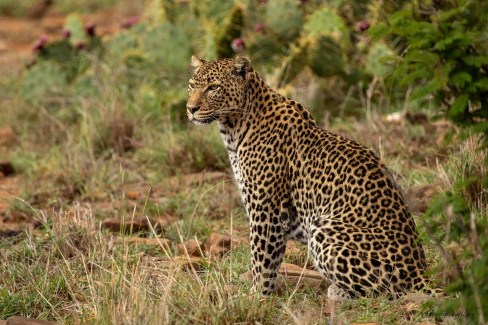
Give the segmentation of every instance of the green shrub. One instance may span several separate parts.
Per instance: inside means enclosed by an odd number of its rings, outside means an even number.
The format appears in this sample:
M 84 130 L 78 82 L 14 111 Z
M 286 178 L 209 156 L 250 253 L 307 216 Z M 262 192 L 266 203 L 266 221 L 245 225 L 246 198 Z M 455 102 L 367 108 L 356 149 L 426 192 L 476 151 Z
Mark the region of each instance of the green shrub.
M 468 155 L 479 152 L 479 159 L 473 163 L 471 157 L 464 157 L 461 163 L 463 167 L 457 173 L 460 177 L 454 180 L 452 189 L 439 195 L 426 213 L 426 219 L 432 223 L 431 228 L 436 229 L 446 224 L 451 226 L 446 230 L 450 235 L 447 241 L 470 242 L 464 254 L 472 261 L 467 269 L 459 270 L 458 279 L 447 288 L 450 293 L 462 293 L 458 298 L 449 300 L 440 308 L 451 313 L 457 312 L 460 308 L 464 309 L 469 319 L 484 323 L 488 314 L 488 265 L 486 259 L 488 255 L 488 221 L 486 216 L 488 176 L 485 167 L 488 163 L 486 151 L 488 147 L 488 43 L 486 37 L 488 33 L 488 2 L 472 0 L 451 0 L 445 1 L 408 2 L 403 9 L 394 13 L 370 32 L 375 36 L 385 36 L 392 44 L 399 44 L 399 53 L 403 54 L 398 58 L 392 76 L 403 86 L 415 85 L 411 99 L 427 104 L 434 99 L 434 107 L 440 107 L 439 115 L 447 118 L 464 129 L 465 136 L 471 137 L 476 145 Z

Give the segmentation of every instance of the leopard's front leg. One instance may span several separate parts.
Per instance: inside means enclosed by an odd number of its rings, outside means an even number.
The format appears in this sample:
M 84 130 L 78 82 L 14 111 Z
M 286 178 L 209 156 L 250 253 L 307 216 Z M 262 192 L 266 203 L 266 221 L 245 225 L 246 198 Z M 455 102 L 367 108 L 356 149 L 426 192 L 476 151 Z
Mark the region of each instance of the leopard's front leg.
M 280 265 L 282 261 L 286 246 L 286 239 L 285 228 L 281 223 L 280 216 L 277 209 L 265 209 L 259 205 L 255 211 L 250 211 L 250 236 L 251 242 L 252 264 L 253 283 L 252 292 L 261 292 L 265 295 L 271 294 L 275 288 L 275 282 Z

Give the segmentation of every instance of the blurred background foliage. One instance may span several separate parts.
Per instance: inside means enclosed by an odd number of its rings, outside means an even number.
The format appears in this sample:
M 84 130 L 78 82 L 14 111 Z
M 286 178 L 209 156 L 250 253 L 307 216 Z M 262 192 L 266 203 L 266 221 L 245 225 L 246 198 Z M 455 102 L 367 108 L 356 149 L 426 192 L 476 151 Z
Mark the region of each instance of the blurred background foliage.
M 168 130 L 184 129 L 187 82 L 190 76 L 189 58 L 194 53 L 208 60 L 243 55 L 250 57 L 256 70 L 266 77 L 271 86 L 304 102 L 320 121 L 346 115 L 362 115 L 374 108 L 386 113 L 397 110 L 407 102 L 415 109 L 428 111 L 436 118 L 446 118 L 459 126 L 463 137 L 480 137 L 482 145 L 473 149 L 477 152 L 487 152 L 488 138 L 488 2 L 475 0 L 384 0 L 380 1 L 310 0 L 209 0 L 195 1 L 173 0 L 147 0 L 143 16 L 127 22 L 124 30 L 108 38 L 98 37 L 95 26 L 87 26 L 79 15 L 70 15 L 66 20 L 64 38 L 52 41 L 40 39 L 36 45 L 35 56 L 23 73 L 19 87 L 22 98 L 27 104 L 43 107 L 65 124 L 77 125 L 82 143 L 91 148 L 94 155 L 106 156 L 108 150 L 122 155 L 138 146 L 136 125 L 150 123 L 161 126 L 159 137 L 169 136 Z M 466 170 L 450 190 L 439 195 L 425 215 L 431 221 L 432 235 L 442 241 L 443 233 L 438 231 L 449 217 L 453 228 L 448 241 L 475 243 L 467 248 L 466 255 L 473 261 L 468 268 L 459 270 L 458 280 L 447 289 L 460 295 L 437 308 L 453 314 L 461 305 L 473 320 L 482 321 L 488 314 L 488 248 L 486 155 L 481 155 L 479 170 Z M 172 133 L 168 146 L 176 140 L 184 143 L 180 151 L 170 154 L 150 143 L 138 150 L 139 161 L 149 166 L 158 166 L 162 163 L 184 161 L 189 170 L 220 169 L 225 165 L 225 154 L 216 135 L 196 146 L 185 140 L 190 136 L 185 133 Z M 305 77 L 314 81 L 318 90 L 311 97 L 295 91 Z M 15 7 L 5 0 L 0 5 L 0 11 L 16 15 L 29 5 L 28 0 Z M 86 175 L 86 168 L 80 167 L 69 183 L 79 184 Z M 39 119 L 37 113 L 26 110 L 23 119 Z M 90 111 L 94 98 L 103 107 L 97 112 Z M 66 12 L 70 12 L 71 1 L 59 1 Z M 96 4 L 102 6 L 110 5 L 114 0 L 104 0 Z M 75 110 L 64 110 L 68 102 Z M 88 120 L 87 115 L 99 116 Z

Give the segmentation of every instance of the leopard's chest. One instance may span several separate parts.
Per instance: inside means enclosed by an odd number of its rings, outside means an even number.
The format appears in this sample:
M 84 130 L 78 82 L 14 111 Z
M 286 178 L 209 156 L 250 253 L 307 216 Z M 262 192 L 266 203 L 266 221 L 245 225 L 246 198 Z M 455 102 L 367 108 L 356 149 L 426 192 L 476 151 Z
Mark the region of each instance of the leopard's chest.
M 234 134 L 226 130 L 221 128 L 220 133 L 228 153 L 229 158 L 232 170 L 241 195 L 242 200 L 247 210 L 248 209 L 247 205 L 245 184 L 241 167 L 241 163 L 239 158 L 238 147 L 238 142 Z

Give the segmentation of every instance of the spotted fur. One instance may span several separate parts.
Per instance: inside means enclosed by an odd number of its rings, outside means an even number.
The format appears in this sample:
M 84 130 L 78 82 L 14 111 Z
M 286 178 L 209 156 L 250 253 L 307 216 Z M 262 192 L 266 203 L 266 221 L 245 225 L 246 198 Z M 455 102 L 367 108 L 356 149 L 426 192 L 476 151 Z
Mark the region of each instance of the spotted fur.
M 332 284 L 328 291 L 329 298 L 341 299 L 387 292 L 396 296 L 412 290 L 420 290 L 424 285 L 422 274 L 426 266 L 424 254 L 412 216 L 402 194 L 390 173 L 375 153 L 357 143 L 319 128 L 305 108 L 300 103 L 282 96 L 268 86 L 251 67 L 248 59 L 241 57 L 208 62 L 192 56 L 194 75 L 190 81 L 187 113 L 189 120 L 196 124 L 207 124 L 217 120 L 250 222 L 250 235 L 252 255 L 253 288 L 267 294 L 272 292 L 288 239 L 297 240 L 307 245 L 315 266 Z

